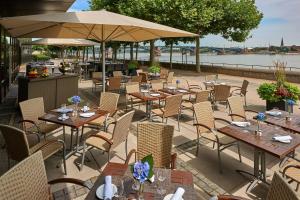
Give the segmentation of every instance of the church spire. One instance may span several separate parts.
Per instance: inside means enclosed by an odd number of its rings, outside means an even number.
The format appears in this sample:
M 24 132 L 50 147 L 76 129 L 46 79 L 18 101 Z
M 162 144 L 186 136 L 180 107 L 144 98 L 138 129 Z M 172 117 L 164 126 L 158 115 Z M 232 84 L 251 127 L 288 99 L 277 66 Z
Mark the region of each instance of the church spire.
M 283 38 L 282 36 L 281 43 L 280 47 L 284 47 L 284 43 Z

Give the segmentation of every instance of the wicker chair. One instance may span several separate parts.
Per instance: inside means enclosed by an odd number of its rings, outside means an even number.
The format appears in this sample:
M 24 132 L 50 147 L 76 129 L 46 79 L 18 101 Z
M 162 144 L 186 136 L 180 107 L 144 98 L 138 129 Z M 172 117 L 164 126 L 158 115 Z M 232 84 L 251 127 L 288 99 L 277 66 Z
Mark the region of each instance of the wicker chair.
M 154 161 L 154 167 L 160 168 L 164 168 L 175 169 L 176 167 L 176 160 L 177 154 L 175 153 L 172 154 L 172 142 L 174 131 L 174 126 L 150 122 L 143 123 L 139 123 L 137 127 L 137 150 L 131 150 L 127 158 L 125 163 L 128 164 L 132 155 L 135 154 L 137 159 L 140 160 L 146 156 L 152 154 Z
M 8 168 L 10 168 L 10 160 L 20 161 L 24 159 L 38 151 L 41 150 L 43 155 L 44 160 L 48 159 L 51 156 L 61 150 L 62 150 L 63 154 L 62 155 L 65 173 L 66 174 L 67 174 L 65 158 L 65 145 L 63 141 L 59 140 L 47 140 L 39 141 L 38 143 L 31 147 L 29 147 L 28 141 L 25 132 L 21 130 L 11 126 L 5 125 L 0 125 L 0 130 L 3 136 L 5 141 L 7 154 L 8 158 Z M 36 133 L 31 133 L 34 134 Z
M 230 90 L 231 86 L 225 85 L 215 85 L 213 90 L 212 93 L 212 102 L 214 107 L 216 106 L 217 102 L 222 102 L 226 103 L 226 109 L 228 105 L 227 103 L 227 100 L 230 95 Z
M 244 80 L 241 87 L 237 86 L 232 86 L 232 88 L 238 88 L 231 91 L 231 95 L 236 95 L 243 96 L 244 98 L 245 107 L 247 105 L 246 98 L 247 90 L 249 83 L 249 81 L 245 80 Z
M 123 75 L 122 71 L 113 71 L 113 77 L 122 77 Z
M 188 80 L 186 80 L 186 81 L 189 91 L 194 92 L 198 92 L 202 90 L 202 87 L 199 85 L 194 84 L 190 84 Z
M 239 120 L 245 121 L 247 120 L 246 113 L 246 112 L 257 113 L 257 111 L 250 110 L 248 109 L 244 109 L 244 101 L 243 97 L 237 96 L 232 96 L 228 98 L 228 103 L 230 112 L 229 116 L 231 117 L 232 121 L 241 121 Z
M 242 162 L 241 157 L 239 143 L 234 139 L 216 131 L 215 128 L 216 128 L 215 121 L 221 121 L 230 124 L 230 122 L 224 119 L 220 118 L 216 118 L 213 116 L 213 112 L 212 107 L 210 102 L 206 101 L 207 102 L 202 102 L 194 104 L 194 109 L 196 121 L 196 124 L 193 125 L 196 126 L 197 132 L 197 146 L 196 155 L 198 155 L 199 149 L 199 143 L 200 137 L 202 137 L 209 140 L 213 142 L 213 149 L 215 145 L 216 142 L 217 146 L 219 165 L 219 170 L 221 174 L 222 172 L 221 157 L 220 153 L 225 149 L 231 146 L 236 145 L 238 150 L 239 158 L 240 162 Z
M 152 89 L 157 91 L 158 90 L 164 89 L 163 88 L 163 82 L 159 80 L 152 80 L 151 83 Z
M 196 103 L 208 101 L 209 95 L 210 95 L 210 91 L 206 90 L 201 90 L 203 91 L 196 92 L 195 95 L 195 99 L 184 100 L 181 105 L 183 110 L 192 110 L 193 112 L 193 116 L 194 118 L 194 114 L 193 105 Z
M 174 75 L 174 72 L 169 72 L 166 79 L 165 80 L 164 84 L 169 85 L 167 84 L 172 84 Z
M 82 159 L 81 169 L 83 168 L 85 153 L 85 151 L 94 148 L 100 149 L 108 153 L 108 163 L 110 160 L 110 152 L 112 151 L 118 146 L 125 141 L 125 152 L 127 157 L 127 140 L 129 132 L 130 127 L 134 113 L 134 111 L 130 111 L 117 119 L 114 129 L 112 134 L 105 132 L 102 131 L 88 135 L 84 142 L 83 154 Z M 89 149 L 86 149 L 85 146 L 89 146 Z
M 129 82 L 134 82 L 141 83 L 142 79 L 142 76 L 132 76 L 131 81 Z
M 19 103 L 20 108 L 23 120 L 19 122 L 23 124 L 23 128 L 25 132 L 36 132 L 42 135 L 43 135 L 45 139 L 47 135 L 61 127 L 61 125 L 51 123 L 47 123 L 43 121 L 38 120 L 38 118 L 44 115 L 45 115 L 44 104 L 43 98 L 41 97 L 37 97 L 39 98 L 35 98 L 24 101 Z M 65 130 L 63 127 L 63 134 L 65 138 Z
M 132 110 L 134 105 L 139 105 L 139 107 L 141 103 L 145 103 L 143 101 L 135 97 L 130 95 L 130 93 L 135 93 L 140 91 L 139 86 L 139 84 L 137 83 L 127 83 L 126 86 L 126 110 L 127 112 L 128 104 L 129 103 L 131 104 L 131 108 Z
M 120 93 L 121 87 L 121 83 L 122 77 L 118 77 L 119 76 L 115 77 L 109 77 L 108 86 L 108 90 L 111 91 L 115 91 L 119 93 Z
M 218 78 L 218 74 L 213 74 L 215 75 L 206 75 L 205 77 L 205 81 L 216 81 Z M 209 85 L 205 84 L 206 90 L 213 90 L 214 88 L 214 86 L 213 85 Z
M 148 74 L 145 72 L 141 72 L 140 71 L 139 76 L 143 77 L 141 79 L 141 83 L 148 83 Z
M 96 90 L 96 86 L 102 86 L 103 82 L 102 84 L 102 77 L 103 79 L 102 74 L 103 76 L 102 72 L 92 72 L 92 80 L 94 87 L 93 86 L 95 92 Z
M 53 180 L 48 182 L 44 163 L 41 151 L 38 151 L 16 165 L 0 177 L 0 199 L 11 200 L 16 200 L 14 199 L 23 200 L 35 199 L 38 200 L 50 200 L 54 198 L 50 192 L 50 185 L 61 183 L 70 183 L 82 186 L 91 189 L 93 185 L 89 182 L 85 182 L 77 179 L 71 178 L 61 178 Z
M 167 78 L 169 71 L 168 69 L 162 68 L 161 67 L 160 74 L 160 79 L 164 79 L 165 80 Z
M 162 123 L 164 123 L 164 119 L 166 119 L 166 124 L 169 117 L 177 115 L 178 129 L 180 132 L 180 119 L 179 121 L 181 109 L 182 95 L 173 95 L 171 96 L 166 97 L 165 101 L 165 105 L 164 108 L 160 108 L 154 109 L 150 112 L 154 114 L 154 116 L 158 116 L 162 118 Z
M 268 192 L 266 200 L 299 200 L 299 199 L 298 195 L 294 192 L 284 179 L 277 173 L 275 172 Z M 219 195 L 217 198 L 217 200 L 246 200 L 245 198 L 236 196 L 226 195 Z
M 294 182 L 296 182 L 296 191 L 298 191 L 300 182 L 300 161 L 295 159 L 290 159 L 292 160 L 288 160 L 288 162 L 285 166 L 280 169 L 280 171 L 283 175 L 283 177 L 290 179 L 289 183 Z
M 110 124 L 115 122 L 116 115 L 118 105 L 119 97 L 120 95 L 115 93 L 105 92 L 103 93 L 101 93 L 100 101 L 98 109 L 103 110 L 108 112 L 108 115 L 100 117 L 88 123 L 88 125 L 94 127 L 98 129 L 102 127 L 100 126 L 104 126 L 104 130 L 106 130 L 107 126 Z M 82 128 L 82 134 L 84 131 L 84 125 Z

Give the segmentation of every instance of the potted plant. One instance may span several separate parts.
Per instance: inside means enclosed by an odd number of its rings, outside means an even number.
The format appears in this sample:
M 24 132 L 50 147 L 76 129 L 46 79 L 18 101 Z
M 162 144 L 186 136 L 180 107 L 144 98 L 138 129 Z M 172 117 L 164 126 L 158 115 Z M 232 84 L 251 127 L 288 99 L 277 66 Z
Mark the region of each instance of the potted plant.
M 159 74 L 160 72 L 160 65 L 158 63 L 154 63 L 153 65 L 149 67 L 149 72 L 154 74 L 155 75 Z
M 138 66 L 138 62 L 139 61 L 133 60 L 128 63 L 128 68 L 127 66 L 128 70 L 128 75 L 133 76 L 133 75 L 137 75 L 136 70 Z
M 295 101 L 295 102 L 299 99 L 300 91 L 298 87 L 289 83 L 286 81 L 285 70 L 285 65 L 284 63 L 276 62 L 275 65 L 276 69 L 275 74 L 276 82 L 274 83 L 265 83 L 261 84 L 257 90 L 258 93 L 261 99 L 266 100 L 266 110 L 270 110 L 276 107 L 281 110 L 283 110 L 287 111 L 286 101 L 289 99 Z

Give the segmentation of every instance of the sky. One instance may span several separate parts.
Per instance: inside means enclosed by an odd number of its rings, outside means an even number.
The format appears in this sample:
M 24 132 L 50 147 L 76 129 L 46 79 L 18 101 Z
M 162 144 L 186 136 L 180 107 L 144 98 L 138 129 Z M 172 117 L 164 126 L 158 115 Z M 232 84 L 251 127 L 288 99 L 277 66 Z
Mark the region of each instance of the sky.
M 231 42 L 224 39 L 220 36 L 216 35 L 209 35 L 201 39 L 201 46 L 229 47 L 251 47 L 262 46 L 275 45 L 280 46 L 281 38 L 283 37 L 285 45 L 300 45 L 300 14 L 299 10 L 300 6 L 300 0 L 256 0 L 256 4 L 259 10 L 263 12 L 264 16 L 258 28 L 251 32 L 251 37 L 246 41 L 242 43 Z M 88 0 L 76 0 L 69 10 L 71 12 L 73 11 L 88 10 L 89 8 Z

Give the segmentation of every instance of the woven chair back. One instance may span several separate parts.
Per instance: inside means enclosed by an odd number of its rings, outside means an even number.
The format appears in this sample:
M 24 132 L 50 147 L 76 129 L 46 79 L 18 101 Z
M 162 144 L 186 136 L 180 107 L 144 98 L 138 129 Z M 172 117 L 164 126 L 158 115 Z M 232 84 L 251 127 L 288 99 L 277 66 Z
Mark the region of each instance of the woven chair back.
M 141 79 L 142 84 L 143 83 L 147 83 L 148 79 L 148 77 L 147 73 L 141 72 L 143 73 L 139 73 L 139 76 L 143 77 Z
M 209 95 L 210 95 L 210 91 L 208 90 L 202 90 L 204 91 L 200 91 L 196 93 L 195 103 L 204 102 L 204 101 L 208 101 Z
M 242 84 L 241 90 L 241 94 L 245 96 L 247 92 L 248 84 L 249 86 L 249 81 L 245 80 L 244 80 Z
M 50 191 L 48 183 L 45 169 L 44 162 L 41 151 L 38 152 L 30 156 L 16 165 L 0 177 L 0 199 L 12 200 L 16 199 L 21 200 L 27 200 L 31 199 L 42 200 L 50 200 Z
M 102 79 L 102 72 L 92 72 L 92 79 Z
M 169 72 L 167 78 L 167 83 L 172 83 L 174 74 L 174 72 Z
M 170 168 L 171 156 L 172 142 L 174 130 L 174 126 L 161 124 L 157 123 L 147 122 L 138 124 L 137 133 L 137 146 L 138 158 L 139 160 L 150 154 L 152 154 L 154 161 L 154 167 L 162 168 L 163 167 Z
M 163 89 L 163 82 L 159 80 L 153 80 L 152 82 L 151 80 L 151 85 L 153 90 L 159 90 Z
M 45 113 L 44 106 L 44 102 L 43 97 L 37 97 L 39 98 L 35 98 L 24 101 L 19 103 L 22 116 L 24 120 L 31 120 L 38 124 L 42 122 L 38 120 L 38 117 L 43 116 Z M 24 123 L 24 125 L 26 129 L 32 127 L 32 124 L 26 123 Z
M 120 90 L 121 86 L 121 77 L 110 77 L 109 80 L 108 90 Z
M 237 121 L 244 120 L 244 119 L 246 116 L 244 108 L 244 98 L 239 96 L 232 96 L 228 98 L 228 103 L 230 111 L 230 113 L 239 115 L 245 117 L 243 118 L 242 118 L 238 116 L 232 116 L 232 120 L 235 121 Z
M 214 128 L 214 119 L 212 107 L 211 103 L 208 101 L 204 102 L 197 103 L 193 105 L 195 114 L 196 122 L 207 126 L 208 127 L 212 129 Z M 208 129 L 200 126 L 198 126 L 198 133 L 203 133 L 209 131 Z
M 227 85 L 215 85 L 214 88 L 214 100 L 217 101 L 227 101 L 227 100 L 230 95 L 230 89 L 231 87 Z
M 136 82 L 141 83 L 142 79 L 142 76 L 132 76 L 131 81 L 132 82 Z
M 173 116 L 179 114 L 182 100 L 182 95 L 171 95 L 173 96 L 169 96 L 166 98 L 164 110 L 164 117 L 168 117 Z
M 215 74 L 213 75 L 206 75 L 205 77 L 205 81 L 213 81 L 217 79 L 217 75 Z
M 119 118 L 117 119 L 116 124 L 114 128 L 113 135 L 112 134 L 113 141 L 113 145 L 112 143 L 111 149 L 113 149 L 126 140 L 129 133 L 130 128 L 132 121 L 133 116 L 135 111 L 134 110 L 125 114 Z
M 139 86 L 139 84 L 134 82 L 135 83 L 127 83 L 126 86 L 126 93 L 132 93 L 139 92 L 140 91 Z
M 161 67 L 160 74 L 160 78 L 162 79 L 166 79 L 168 75 L 169 71 L 168 69 L 162 68 Z
M 123 75 L 122 71 L 113 71 L 113 76 L 116 77 L 122 77 Z
M 2 134 L 5 141 L 7 154 L 8 154 L 11 159 L 18 161 L 20 161 L 29 156 L 30 154 L 29 146 L 25 132 L 21 130 L 11 126 L 5 125 L 0 125 L 0 131 Z
M 299 200 L 298 196 L 285 180 L 276 172 L 275 172 L 273 176 L 272 182 L 269 189 L 268 194 L 266 199 L 269 200 Z
M 101 94 L 99 108 L 100 110 L 104 110 L 108 112 L 109 112 L 110 115 L 112 115 L 116 112 L 118 104 L 119 96 L 121 95 L 114 93 L 106 92 L 102 92 Z

